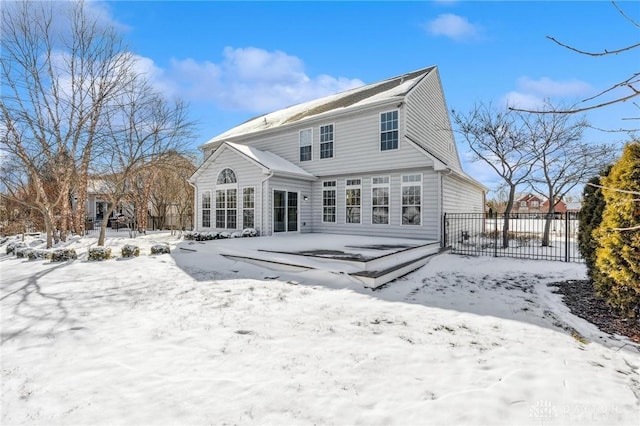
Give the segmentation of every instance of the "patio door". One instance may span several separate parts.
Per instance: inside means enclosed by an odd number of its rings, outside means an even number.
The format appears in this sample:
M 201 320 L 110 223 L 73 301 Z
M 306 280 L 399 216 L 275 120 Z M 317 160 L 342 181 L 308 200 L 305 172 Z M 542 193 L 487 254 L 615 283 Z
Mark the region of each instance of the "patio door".
M 274 232 L 292 232 L 298 230 L 298 194 L 295 192 L 290 192 L 279 190 L 274 190 L 273 203 L 273 228 Z

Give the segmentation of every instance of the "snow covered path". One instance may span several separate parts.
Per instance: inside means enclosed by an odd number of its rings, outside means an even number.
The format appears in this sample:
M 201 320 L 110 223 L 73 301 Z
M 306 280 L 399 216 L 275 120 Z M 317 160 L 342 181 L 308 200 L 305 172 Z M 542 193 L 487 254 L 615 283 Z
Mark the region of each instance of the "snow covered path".
M 640 355 L 623 339 L 605 336 L 589 324 L 569 314 L 545 283 L 584 276 L 583 265 L 441 255 L 419 270 L 375 292 L 360 288 L 345 278 L 301 273 L 280 274 L 222 258 L 214 252 L 214 242 L 198 245 L 196 254 L 181 250 L 187 243 L 171 240 L 172 254 L 93 262 L 82 260 L 59 264 L 1 255 L 1 322 L 2 425 L 90 425 L 326 424 L 347 425 L 495 424 L 610 424 L 640 424 Z M 573 328 L 591 343 L 583 343 L 570 335 Z M 145 238 L 136 238 L 135 244 L 145 244 Z

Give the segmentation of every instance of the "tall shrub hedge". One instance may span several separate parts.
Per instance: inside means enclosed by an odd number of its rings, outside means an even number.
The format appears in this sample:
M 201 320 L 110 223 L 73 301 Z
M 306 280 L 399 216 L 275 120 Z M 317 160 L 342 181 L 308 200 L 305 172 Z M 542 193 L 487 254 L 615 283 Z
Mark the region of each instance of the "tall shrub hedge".
M 640 141 L 635 141 L 626 145 L 621 157 L 611 170 L 608 176 L 602 179 L 605 202 L 602 221 L 594 234 L 597 241 L 595 269 L 593 277 L 596 290 L 615 308 L 632 317 L 640 315 Z

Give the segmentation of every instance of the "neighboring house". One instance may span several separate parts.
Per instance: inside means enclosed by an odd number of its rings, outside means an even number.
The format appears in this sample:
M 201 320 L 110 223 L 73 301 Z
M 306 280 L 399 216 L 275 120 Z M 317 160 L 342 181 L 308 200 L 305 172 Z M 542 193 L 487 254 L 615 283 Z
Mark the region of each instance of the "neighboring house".
M 554 208 L 554 212 L 559 214 L 563 214 L 567 212 L 567 207 L 566 203 L 562 200 L 560 199 L 556 199 L 556 202 Z M 546 213 L 549 209 L 549 202 L 547 198 L 545 198 L 545 199 L 542 206 L 542 212 Z
M 539 213 L 543 212 L 543 205 L 544 199 L 538 195 L 530 194 L 522 194 L 516 198 L 512 211 L 514 213 Z
M 96 228 L 100 226 L 100 222 L 103 220 L 105 214 L 108 214 L 110 208 L 110 204 L 106 196 L 109 192 L 109 183 L 104 179 L 94 177 L 89 178 L 87 190 L 86 215 L 88 221 L 92 221 Z M 121 209 L 115 209 L 111 215 L 112 219 L 116 219 Z
M 189 180 L 195 188 L 195 230 L 213 231 L 255 228 L 264 236 L 280 232 L 312 232 L 404 237 L 440 240 L 443 212 L 483 212 L 486 188 L 463 172 L 453 135 L 437 67 L 434 66 L 337 94 L 290 107 L 254 118 L 213 138 L 200 147 L 206 158 Z
M 528 193 L 517 196 L 512 211 L 513 214 L 525 213 L 538 214 L 544 214 L 548 212 L 549 208 L 549 203 L 547 198 L 534 194 Z M 557 200 L 554 209 L 554 213 L 561 214 L 567 212 L 567 204 L 562 200 Z

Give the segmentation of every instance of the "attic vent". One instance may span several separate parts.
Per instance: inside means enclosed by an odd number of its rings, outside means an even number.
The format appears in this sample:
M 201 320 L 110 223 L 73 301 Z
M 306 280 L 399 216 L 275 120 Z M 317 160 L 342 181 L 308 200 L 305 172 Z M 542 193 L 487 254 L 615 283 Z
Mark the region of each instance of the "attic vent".
M 266 117 L 264 117 L 264 125 L 266 126 L 268 123 Z
M 402 75 L 400 80 L 400 84 L 403 84 L 405 79 L 405 75 Z

